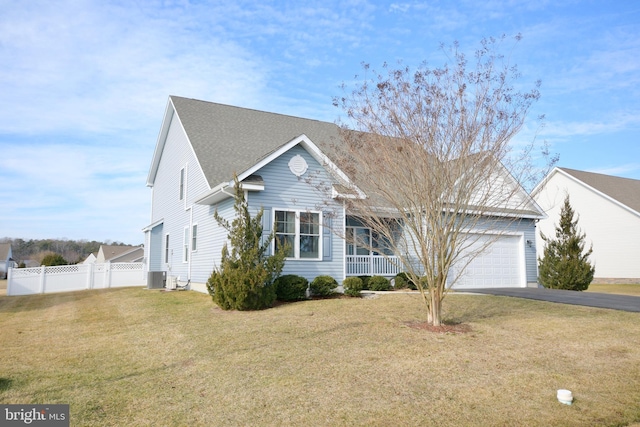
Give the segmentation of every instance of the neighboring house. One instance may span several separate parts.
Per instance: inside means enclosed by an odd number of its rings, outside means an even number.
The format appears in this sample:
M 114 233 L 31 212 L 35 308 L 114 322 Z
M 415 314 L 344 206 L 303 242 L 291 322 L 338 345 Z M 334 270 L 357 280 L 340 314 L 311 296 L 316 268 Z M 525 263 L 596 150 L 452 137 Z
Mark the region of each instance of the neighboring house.
M 540 221 L 538 225 L 538 256 L 543 257 L 544 244 L 539 235 L 540 231 L 547 237 L 555 238 L 555 226 L 559 223 L 561 207 L 567 194 L 570 198 L 570 204 L 579 218 L 578 227 L 586 236 L 587 247 L 593 244 L 593 252 L 590 259 L 595 265 L 594 283 L 640 283 L 640 216 L 640 180 L 624 178 L 557 167 L 553 169 L 533 191 L 532 196 L 547 214 L 547 218 Z
M 10 243 L 0 243 L 0 279 L 7 279 L 8 268 L 13 268 L 17 265 L 12 258 L 12 249 Z
M 350 180 L 331 160 L 332 145 L 340 139 L 340 128 L 335 124 L 172 96 L 168 101 L 146 184 L 152 189 L 151 224 L 144 228 L 147 271 L 166 271 L 168 275 L 191 281 L 192 289 L 206 292 L 206 282 L 212 271 L 220 265 L 221 251 L 228 234 L 214 219 L 214 211 L 230 220 L 234 217 L 233 178 L 237 174 L 252 213 L 264 208 L 263 225 L 265 234 L 270 233 L 275 223 L 279 238 L 291 242 L 291 255 L 286 261 L 283 274 L 297 274 L 311 280 L 320 275 L 331 275 L 341 283 L 345 277 L 353 275 L 377 275 L 394 276 L 399 270 L 382 256 L 357 245 L 358 238 L 346 242 L 341 236 L 372 237 L 371 230 L 362 226 L 357 217 L 345 211 L 341 198 L 354 196 L 343 191 Z M 530 209 L 511 225 L 510 232 L 501 236 L 492 247 L 469 266 L 466 278 L 456 287 L 537 286 L 537 271 L 535 243 L 535 221 L 545 216 L 522 189 Z M 327 199 L 312 183 L 332 183 L 333 197 Z
M 94 262 L 100 264 L 107 262 L 119 263 L 126 262 L 142 262 L 144 257 L 144 248 L 141 246 L 127 246 L 105 245 L 101 245 Z
M 96 256 L 94 253 L 92 253 L 81 263 L 84 264 L 95 264 L 96 262 L 97 257 Z

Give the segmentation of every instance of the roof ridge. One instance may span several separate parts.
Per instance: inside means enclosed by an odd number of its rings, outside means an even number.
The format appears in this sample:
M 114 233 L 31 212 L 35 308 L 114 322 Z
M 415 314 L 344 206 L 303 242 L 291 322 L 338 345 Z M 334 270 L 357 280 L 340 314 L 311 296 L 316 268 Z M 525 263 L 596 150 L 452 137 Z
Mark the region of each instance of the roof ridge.
M 217 102 L 209 101 L 193 98 L 184 97 L 175 95 L 170 95 L 171 99 L 177 98 L 189 101 L 193 101 L 225 107 L 246 111 L 250 111 L 258 113 L 264 113 L 264 114 L 280 116 L 295 119 L 311 121 L 320 123 L 325 124 L 329 124 L 333 125 L 338 126 L 336 123 L 322 120 L 305 117 L 297 116 L 290 114 L 281 113 L 264 110 L 248 107 L 243 107 L 236 105 L 226 104 Z
M 635 181 L 640 182 L 640 179 L 636 179 L 632 178 L 618 176 L 614 175 L 606 174 L 600 172 L 596 172 L 586 171 L 575 169 L 563 167 L 557 167 L 560 169 L 564 171 L 569 173 L 571 172 L 575 172 L 593 175 L 597 175 L 602 177 L 618 179 L 625 180 Z

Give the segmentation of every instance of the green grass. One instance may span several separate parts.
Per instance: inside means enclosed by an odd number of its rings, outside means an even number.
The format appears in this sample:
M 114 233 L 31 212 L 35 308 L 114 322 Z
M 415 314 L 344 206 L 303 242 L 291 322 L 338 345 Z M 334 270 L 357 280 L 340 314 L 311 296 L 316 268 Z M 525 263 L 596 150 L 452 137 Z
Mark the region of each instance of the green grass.
M 258 312 L 226 312 L 218 309 L 207 295 L 190 292 L 163 292 L 132 288 L 16 297 L 0 296 L 0 403 L 69 403 L 72 426 L 233 426 L 266 425 L 335 426 L 351 425 L 374 426 L 430 425 L 447 426 L 582 426 L 586 425 L 623 426 L 640 422 L 640 319 L 639 314 L 502 297 L 473 295 L 451 295 L 444 301 L 447 321 L 470 324 L 472 332 L 461 334 L 437 334 L 405 326 L 410 322 L 424 320 L 424 310 L 417 294 L 393 294 L 371 299 L 330 299 L 293 303 Z M 556 402 L 556 389 L 571 389 L 576 399 L 571 407 Z

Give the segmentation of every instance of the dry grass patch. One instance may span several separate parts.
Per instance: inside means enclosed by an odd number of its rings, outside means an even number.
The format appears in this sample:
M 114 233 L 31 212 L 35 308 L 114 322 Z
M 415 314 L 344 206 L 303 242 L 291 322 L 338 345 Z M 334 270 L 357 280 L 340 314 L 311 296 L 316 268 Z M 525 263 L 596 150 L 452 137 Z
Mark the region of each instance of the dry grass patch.
M 217 309 L 208 296 L 192 292 L 167 293 L 137 289 L 120 289 L 19 297 L 0 297 L 0 360 L 0 400 L 4 403 L 70 403 L 72 425 L 90 426 L 203 425 L 323 425 L 429 425 L 450 426 L 473 425 L 519 425 L 544 426 L 625 425 L 640 421 L 640 328 L 639 314 L 492 296 L 451 295 L 444 301 L 448 324 L 466 324 L 472 329 L 465 333 L 436 334 L 408 326 L 425 320 L 419 295 L 411 294 L 382 296 L 374 299 L 331 299 L 293 303 L 258 312 L 227 312 Z M 573 406 L 560 405 L 554 397 L 558 388 L 572 389 L 576 400 Z
M 591 284 L 586 292 L 610 293 L 615 294 L 629 295 L 636 296 L 640 296 L 640 284 Z

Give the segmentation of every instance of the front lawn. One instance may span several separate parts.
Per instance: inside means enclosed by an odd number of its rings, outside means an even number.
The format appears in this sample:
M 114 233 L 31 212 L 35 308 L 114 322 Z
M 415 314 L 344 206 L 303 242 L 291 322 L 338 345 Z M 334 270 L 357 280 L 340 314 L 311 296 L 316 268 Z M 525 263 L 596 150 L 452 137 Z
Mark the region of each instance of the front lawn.
M 0 296 L 0 403 L 69 403 L 73 426 L 256 426 L 260 425 L 329 426 L 409 426 L 426 425 L 449 426 L 582 426 L 586 425 L 625 426 L 640 420 L 640 316 L 634 313 L 483 295 L 451 295 L 444 301 L 447 320 L 470 325 L 471 333 L 437 334 L 407 326 L 425 318 L 418 294 L 391 294 L 372 299 L 328 299 L 286 304 L 260 312 L 226 312 L 218 309 L 207 295 L 191 292 L 164 292 L 131 288 L 17 297 Z M 562 387 L 572 391 L 576 401 L 570 406 L 558 403 L 555 392 Z

